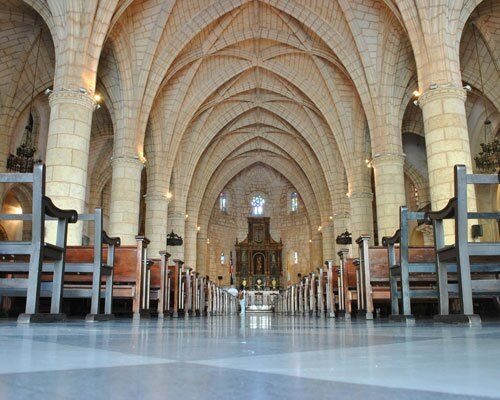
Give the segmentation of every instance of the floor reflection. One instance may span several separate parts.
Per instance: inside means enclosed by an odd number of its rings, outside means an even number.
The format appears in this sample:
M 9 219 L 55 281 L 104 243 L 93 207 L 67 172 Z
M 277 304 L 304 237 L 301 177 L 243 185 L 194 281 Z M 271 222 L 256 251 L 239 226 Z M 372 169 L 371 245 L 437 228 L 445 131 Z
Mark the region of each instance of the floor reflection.
M 249 328 L 252 329 L 272 329 L 272 315 L 270 314 L 250 314 L 249 316 L 248 314 L 249 322 Z

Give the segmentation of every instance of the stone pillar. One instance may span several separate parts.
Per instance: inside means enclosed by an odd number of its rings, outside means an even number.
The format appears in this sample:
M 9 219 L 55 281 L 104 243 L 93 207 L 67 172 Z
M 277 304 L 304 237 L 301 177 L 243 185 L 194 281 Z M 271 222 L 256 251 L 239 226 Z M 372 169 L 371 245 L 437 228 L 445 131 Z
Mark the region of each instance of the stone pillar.
M 46 161 L 46 193 L 58 207 L 65 209 L 74 209 L 79 213 L 84 213 L 86 190 L 89 149 L 92 119 L 92 115 L 95 108 L 95 101 L 91 95 L 71 90 L 57 90 L 51 94 L 49 102 L 51 107 L 50 122 L 47 142 Z M 82 239 L 83 223 L 69 224 L 68 239 L 68 245 L 81 245 Z M 51 241 L 55 240 L 56 228 L 56 223 L 48 222 L 46 230 L 47 240 Z
M 184 254 L 186 266 L 187 265 L 195 270 L 196 268 L 197 235 L 197 227 L 196 222 L 192 219 L 188 218 L 185 225 L 184 242 L 184 246 L 185 250 Z
M 151 194 L 149 188 L 145 199 L 146 201 L 146 216 L 145 235 L 150 241 L 148 248 L 150 256 L 154 258 L 160 253 L 158 252 L 166 249 L 167 220 L 168 210 L 168 200 L 165 194 L 151 189 Z
M 120 236 L 122 245 L 131 245 L 135 244 L 135 237 L 138 233 L 139 223 L 141 176 L 143 164 L 137 157 L 127 156 L 117 156 L 112 158 L 112 182 L 110 206 L 110 215 L 109 228 L 111 236 Z
M 197 270 L 200 274 L 204 275 L 208 274 L 206 262 L 207 258 L 207 236 L 205 232 L 201 231 L 197 235 L 196 258 L 196 264 Z
M 406 201 L 404 181 L 404 172 L 403 168 L 404 160 L 404 155 L 400 154 L 392 154 L 387 153 L 383 154 L 376 154 L 373 158 L 373 162 L 375 182 L 377 213 L 378 231 L 379 243 L 384 236 L 392 236 L 399 227 L 399 209 L 401 205 L 405 205 Z
M 323 224 L 322 233 L 322 238 L 323 258 L 322 262 L 324 263 L 328 259 L 334 258 L 335 250 L 335 246 L 334 241 L 335 243 L 333 220 Z
M 313 235 L 310 248 L 311 248 L 311 268 L 313 269 L 320 268 L 323 263 L 322 240 L 322 235 L 318 232 Z M 297 278 L 292 276 L 292 282 Z
M 167 233 L 173 232 L 180 236 L 185 240 L 185 224 L 186 220 L 184 212 L 176 210 L 168 210 L 168 218 Z M 184 249 L 185 243 L 181 246 L 172 246 L 167 249 L 172 255 L 172 257 L 180 260 L 184 260 Z
M 373 194 L 366 189 L 365 190 L 353 191 L 349 194 L 349 198 L 351 206 L 351 230 L 353 242 L 359 238 L 363 234 L 367 234 L 373 237 L 373 207 L 372 209 Z M 352 248 L 354 257 L 357 257 L 359 252 L 358 246 L 353 246 Z
M 464 89 L 447 85 L 441 85 L 435 89 L 427 89 L 418 100 L 423 112 L 430 190 L 432 210 L 442 209 L 454 195 L 454 186 L 453 167 L 457 164 L 463 164 L 467 166 L 468 171 L 472 171 L 472 163 L 465 108 L 466 93 Z M 469 184 L 468 201 L 469 210 L 475 210 L 476 206 L 474 187 Z M 445 233 L 447 242 L 453 238 L 453 224 L 445 224 Z

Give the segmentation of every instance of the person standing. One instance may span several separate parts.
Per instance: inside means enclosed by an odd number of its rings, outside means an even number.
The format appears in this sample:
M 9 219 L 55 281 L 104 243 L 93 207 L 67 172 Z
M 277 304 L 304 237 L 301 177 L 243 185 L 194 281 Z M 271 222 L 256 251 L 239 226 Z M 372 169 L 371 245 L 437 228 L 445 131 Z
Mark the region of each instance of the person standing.
M 241 309 L 240 315 L 243 316 L 245 315 L 246 309 L 246 294 L 244 288 L 242 291 L 241 289 L 238 296 Z

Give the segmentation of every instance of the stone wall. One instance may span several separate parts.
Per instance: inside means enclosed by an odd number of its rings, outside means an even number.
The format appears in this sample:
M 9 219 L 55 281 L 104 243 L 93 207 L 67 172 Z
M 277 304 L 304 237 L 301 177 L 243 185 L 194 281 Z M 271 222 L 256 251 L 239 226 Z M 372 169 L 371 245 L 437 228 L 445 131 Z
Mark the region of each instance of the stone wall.
M 212 279 L 218 276 L 222 276 L 225 284 L 229 283 L 229 273 L 230 253 L 234 248 L 235 239 L 244 240 L 247 234 L 247 218 L 250 214 L 251 207 L 250 202 L 253 194 L 261 194 L 265 200 L 264 215 L 270 217 L 271 235 L 274 240 L 282 240 L 284 245 L 283 252 L 283 262 L 284 278 L 288 280 L 288 272 L 292 280 L 296 280 L 298 273 L 306 273 L 311 269 L 310 258 L 310 230 L 309 219 L 303 203 L 299 196 L 298 212 L 291 212 L 291 193 L 297 190 L 281 175 L 272 169 L 261 166 L 257 166 L 239 173 L 221 192 L 227 195 L 228 203 L 227 212 L 220 212 L 219 201 L 215 204 L 211 216 L 208 229 L 208 273 Z M 299 255 L 299 261 L 296 266 L 293 261 L 293 254 L 296 250 Z M 222 251 L 226 257 L 226 263 L 221 265 L 220 258 Z

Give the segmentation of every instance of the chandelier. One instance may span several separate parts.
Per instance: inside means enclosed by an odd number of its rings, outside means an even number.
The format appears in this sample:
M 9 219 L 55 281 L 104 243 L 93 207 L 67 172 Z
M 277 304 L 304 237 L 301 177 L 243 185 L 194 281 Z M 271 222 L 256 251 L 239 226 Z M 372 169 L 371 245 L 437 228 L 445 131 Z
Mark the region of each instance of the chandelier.
M 497 172 L 500 168 L 500 141 L 496 138 L 489 142 L 488 139 L 491 127 L 491 122 L 487 117 L 487 111 L 484 88 L 484 84 L 482 70 L 481 59 L 479 55 L 478 44 L 478 36 L 476 32 L 476 27 L 474 22 L 471 23 L 475 42 L 475 49 L 478 65 L 481 88 L 481 92 L 483 97 L 483 106 L 486 119 L 484 123 L 484 133 L 485 139 L 483 143 L 480 143 L 481 149 L 478 155 L 474 159 L 477 169 L 484 173 L 488 173 Z
M 21 145 L 17 147 L 15 155 L 11 153 L 8 157 L 6 166 L 8 171 L 27 173 L 33 172 L 34 163 L 41 163 L 40 159 L 35 160 L 34 156 L 37 150 L 34 144 L 34 131 L 33 106 L 36 83 L 40 45 L 42 37 L 42 30 L 39 32 L 35 65 L 35 66 L 31 97 L 30 108 L 28 116 L 28 122 L 24 131 Z
M 16 150 L 16 155 L 10 154 L 7 160 L 7 169 L 11 171 L 25 173 L 33 171 L 34 164 L 42 161 L 40 160 L 35 160 L 34 156 L 36 152 L 36 148 L 33 144 L 33 117 L 31 111 L 28 118 L 28 124 L 25 128 L 21 145 Z
M 499 171 L 500 167 L 500 140 L 494 139 L 493 141 L 480 144 L 481 148 L 479 155 L 474 158 L 476 166 L 480 171 L 486 173 Z M 485 126 L 492 124 L 488 119 L 485 123 Z

